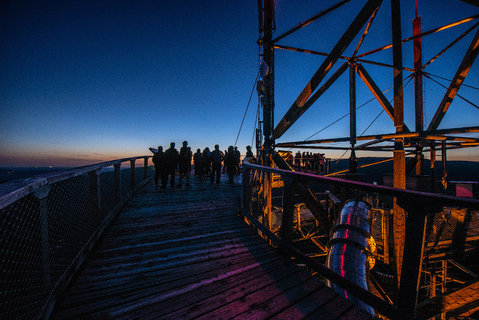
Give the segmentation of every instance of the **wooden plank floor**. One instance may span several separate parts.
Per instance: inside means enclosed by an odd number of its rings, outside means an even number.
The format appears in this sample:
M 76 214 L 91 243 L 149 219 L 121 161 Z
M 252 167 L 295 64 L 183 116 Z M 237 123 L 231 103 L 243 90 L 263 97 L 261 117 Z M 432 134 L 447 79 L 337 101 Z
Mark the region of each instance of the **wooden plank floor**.
M 106 233 L 102 241 L 62 300 L 54 311 L 52 318 L 57 319 L 235 319 L 369 319 L 368 315 L 358 310 L 315 278 L 283 256 L 279 250 L 270 247 L 247 226 L 235 213 L 240 191 L 240 184 L 230 185 L 223 182 L 219 185 L 193 183 L 189 188 L 161 190 L 149 183 L 128 202 Z

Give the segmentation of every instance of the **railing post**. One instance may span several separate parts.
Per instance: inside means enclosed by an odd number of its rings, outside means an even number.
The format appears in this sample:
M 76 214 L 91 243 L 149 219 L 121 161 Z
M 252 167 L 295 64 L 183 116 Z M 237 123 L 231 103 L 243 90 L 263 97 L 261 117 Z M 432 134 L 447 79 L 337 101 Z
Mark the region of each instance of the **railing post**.
M 283 177 L 284 184 L 283 195 L 283 210 L 281 230 L 281 238 L 287 240 L 291 240 L 293 232 L 294 208 L 294 193 L 292 183 L 293 178 L 287 177 Z
M 423 203 L 419 203 L 419 200 L 413 201 L 410 199 L 398 199 L 398 204 L 407 211 L 407 217 L 406 221 L 403 260 L 401 272 L 402 276 L 400 280 L 397 302 L 397 307 L 401 311 L 405 318 L 410 319 L 414 318 L 417 301 L 422 265 L 424 249 L 426 222 L 426 215 L 425 208 L 432 209 L 430 213 L 437 211 L 430 206 L 426 207 Z
M 42 266 L 44 287 L 48 289 L 51 285 L 50 265 L 50 261 L 49 230 L 49 218 L 47 198 L 51 188 L 50 185 L 48 185 L 41 188 L 34 192 L 34 196 L 39 200 L 40 218 L 41 241 L 42 255 Z
M 148 157 L 144 157 L 144 173 L 143 180 L 146 180 L 147 178 L 148 161 Z
M 101 169 L 97 170 L 91 171 L 87 174 L 89 175 L 90 197 L 92 208 L 92 215 L 98 224 L 101 222 L 101 188 L 100 175 Z
M 271 200 L 272 177 L 272 173 L 267 172 L 263 172 L 263 206 L 262 210 L 263 216 L 263 222 L 266 227 L 270 230 L 271 230 L 272 226 L 272 205 Z
M 121 199 L 121 163 L 119 163 L 114 165 L 114 175 L 115 195 L 115 202 L 118 203 Z
M 132 191 L 133 190 L 135 189 L 135 159 L 131 160 L 130 159 L 131 176 L 131 181 L 130 185 Z
M 250 183 L 249 170 L 246 166 L 246 163 L 243 163 L 242 172 L 242 191 L 243 209 L 247 210 L 249 214 L 253 214 L 251 212 L 251 188 Z

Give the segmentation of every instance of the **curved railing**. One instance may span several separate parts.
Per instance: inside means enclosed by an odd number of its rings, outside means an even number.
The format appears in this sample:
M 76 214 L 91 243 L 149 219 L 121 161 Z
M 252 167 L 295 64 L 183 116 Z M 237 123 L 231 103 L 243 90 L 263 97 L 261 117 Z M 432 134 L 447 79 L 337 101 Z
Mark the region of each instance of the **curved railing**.
M 149 156 L 141 156 L 110 161 L 43 175 L 21 181 L 11 182 L 1 185 L 0 202 L 0 319 L 19 319 L 48 318 L 55 303 L 106 228 L 128 199 L 151 178 L 153 170 L 148 165 Z M 143 167 L 135 167 L 136 161 L 143 159 Z
M 479 200 L 470 198 L 459 198 L 450 196 L 400 189 L 378 185 L 274 168 L 243 162 L 243 171 L 242 214 L 259 233 L 296 260 L 348 292 L 376 310 L 376 312 L 390 319 L 428 318 L 439 313 L 447 312 L 448 304 L 436 297 L 417 307 L 418 288 L 421 272 L 422 257 L 425 241 L 426 218 L 442 211 L 444 207 L 455 206 L 471 210 L 479 210 Z M 317 220 L 316 224 L 327 236 L 331 223 L 327 213 L 307 188 L 307 184 L 320 184 L 329 185 L 329 190 L 344 188 L 348 190 L 348 197 L 360 198 L 367 193 L 385 196 L 394 197 L 399 205 L 407 212 L 405 224 L 403 257 L 400 282 L 398 287 L 397 297 L 393 303 L 384 297 L 381 298 L 357 285 L 344 277 L 328 268 L 317 260 L 313 260 L 292 245 L 291 233 L 293 228 L 294 206 L 297 201 L 295 194 L 299 195 L 309 208 Z M 479 285 L 478 281 L 450 294 L 458 296 L 469 303 L 479 300 L 479 294 L 473 293 Z M 271 188 L 273 183 L 277 183 L 275 195 L 276 199 L 268 199 L 266 188 Z M 278 210 L 279 217 L 271 218 L 273 206 Z M 281 180 L 276 179 L 270 175 L 280 176 Z M 329 226 L 320 226 L 323 222 Z M 300 221 L 298 216 L 298 230 Z

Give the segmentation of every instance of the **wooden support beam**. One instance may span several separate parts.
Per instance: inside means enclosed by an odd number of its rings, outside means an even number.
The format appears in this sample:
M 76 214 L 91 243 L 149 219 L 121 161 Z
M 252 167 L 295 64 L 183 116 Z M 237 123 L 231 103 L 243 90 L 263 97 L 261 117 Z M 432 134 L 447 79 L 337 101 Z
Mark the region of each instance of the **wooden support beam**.
M 380 6 L 382 0 L 368 0 L 367 2 L 361 10 L 327 57 L 315 73 L 311 79 L 290 108 L 288 112 L 297 113 L 296 109 L 302 108 L 306 102 L 319 85 L 329 71 L 342 53 L 343 53 L 375 10 Z M 291 125 L 291 121 L 285 116 L 278 124 L 275 129 L 273 135 L 275 139 L 280 138 Z
M 428 130 L 433 130 L 437 129 L 449 107 L 461 86 L 479 52 L 479 30 L 478 30 L 465 55 L 459 67 L 446 92 L 428 127 Z

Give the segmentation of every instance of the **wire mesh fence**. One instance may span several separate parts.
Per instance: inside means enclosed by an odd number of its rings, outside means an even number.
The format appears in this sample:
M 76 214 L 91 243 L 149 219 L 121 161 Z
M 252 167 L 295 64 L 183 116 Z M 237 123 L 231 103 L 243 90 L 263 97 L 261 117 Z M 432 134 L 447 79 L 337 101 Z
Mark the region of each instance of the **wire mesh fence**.
M 144 182 L 144 168 L 136 168 L 135 179 L 131 180 L 131 168 L 125 167 L 117 175 L 112 164 L 118 164 L 131 159 L 123 159 L 112 162 L 74 169 L 67 174 L 52 177 L 41 187 L 36 186 L 23 190 L 23 196 L 13 202 L 6 200 L 11 194 L 1 195 L 0 218 L 0 319 L 26 319 L 39 318 L 47 313 L 53 296 L 57 294 L 57 289 L 66 283 L 69 272 L 81 263 L 79 256 L 98 237 L 105 220 L 113 215 L 116 208 L 127 200 L 130 195 Z M 147 178 L 152 177 L 152 168 L 147 168 Z M 133 186 L 130 181 L 135 181 Z
M 314 208 L 308 204 L 299 183 L 307 183 L 318 202 L 324 209 L 323 215 L 331 224 L 333 231 L 338 228 L 337 218 L 339 213 L 337 200 L 341 208 L 348 199 L 362 199 L 371 205 L 370 230 L 367 235 L 368 245 L 366 251 L 368 256 L 369 292 L 398 309 L 390 314 L 386 307 L 385 313 L 378 309 L 375 300 L 372 305 L 380 315 L 388 317 L 402 310 L 416 313 L 427 318 L 435 316 L 455 316 L 466 317 L 477 313 L 479 261 L 477 253 L 479 249 L 479 200 L 452 197 L 444 195 L 420 193 L 350 181 L 322 177 L 248 164 L 243 174 L 243 209 L 253 219 L 283 240 L 289 240 L 295 248 L 322 263 L 332 243 L 331 232 L 321 232 L 318 226 L 323 222 L 309 219 Z M 395 239 L 394 211 L 388 202 L 396 195 L 407 210 L 406 229 L 402 234 L 404 256 L 408 255 L 409 262 L 404 262 L 402 266 L 403 274 L 401 281 L 397 280 L 394 251 Z M 263 171 L 272 173 L 271 191 L 268 195 Z M 413 295 L 418 298 L 411 302 L 405 298 L 406 294 L 396 296 L 398 291 L 405 291 L 408 286 L 412 288 L 408 293 L 408 297 Z M 331 193 L 325 193 L 329 198 L 321 198 L 323 184 L 330 184 Z M 285 183 L 275 183 L 274 174 L 283 174 Z M 287 232 L 282 231 L 286 221 L 291 236 L 284 238 Z M 305 245 L 305 240 L 313 242 L 316 247 L 312 249 Z M 413 263 L 416 274 L 405 272 Z M 286 183 L 292 191 L 286 192 Z M 266 235 L 266 231 L 259 231 L 260 235 Z M 252 223 L 259 230 L 258 224 Z M 411 254 L 415 249 L 418 253 Z

